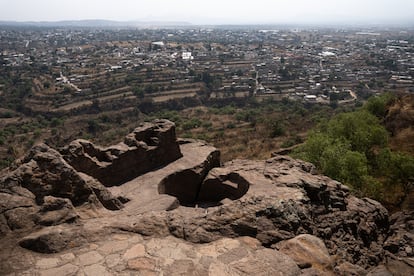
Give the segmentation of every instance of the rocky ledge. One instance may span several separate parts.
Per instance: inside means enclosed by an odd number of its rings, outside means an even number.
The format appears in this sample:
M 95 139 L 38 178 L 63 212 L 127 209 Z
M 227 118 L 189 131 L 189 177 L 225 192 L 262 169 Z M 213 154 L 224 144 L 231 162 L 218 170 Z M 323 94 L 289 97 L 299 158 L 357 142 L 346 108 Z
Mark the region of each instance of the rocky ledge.
M 313 165 L 280 154 L 264 161 L 236 160 L 221 165 L 219 150 L 201 141 L 176 139 L 174 123 L 165 120 L 158 120 L 138 127 L 119 144 L 106 148 L 99 147 L 86 140 L 76 140 L 58 151 L 44 144 L 37 145 L 24 157 L 0 175 L 0 240 L 0 274 L 21 275 L 134 275 L 138 272 L 144 275 L 414 275 L 414 213 L 398 213 L 391 216 L 381 204 L 371 199 L 354 197 L 348 187 L 327 177 L 317 174 Z

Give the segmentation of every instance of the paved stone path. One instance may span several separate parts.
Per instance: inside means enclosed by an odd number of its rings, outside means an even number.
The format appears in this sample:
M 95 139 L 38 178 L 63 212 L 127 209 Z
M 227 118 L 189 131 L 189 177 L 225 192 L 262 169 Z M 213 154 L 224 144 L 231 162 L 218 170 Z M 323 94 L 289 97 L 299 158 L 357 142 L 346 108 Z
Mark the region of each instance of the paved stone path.
M 295 269 L 296 265 L 290 259 L 281 261 L 282 256 L 275 250 L 262 248 L 257 240 L 249 237 L 243 237 L 236 239 L 223 239 L 207 244 L 192 244 L 171 236 L 163 238 L 147 238 L 137 234 L 123 233 L 117 233 L 108 235 L 107 240 L 94 243 L 88 243 L 81 247 L 72 249 L 68 251 L 55 254 L 41 254 L 29 251 L 25 258 L 31 262 L 29 269 L 9 274 L 14 276 L 21 275 L 58 276 L 79 275 L 95 275 L 99 276 L 112 275 L 249 275 L 271 275 L 275 267 L 280 268 L 280 264 L 275 266 L 274 262 L 283 261 L 288 269 Z

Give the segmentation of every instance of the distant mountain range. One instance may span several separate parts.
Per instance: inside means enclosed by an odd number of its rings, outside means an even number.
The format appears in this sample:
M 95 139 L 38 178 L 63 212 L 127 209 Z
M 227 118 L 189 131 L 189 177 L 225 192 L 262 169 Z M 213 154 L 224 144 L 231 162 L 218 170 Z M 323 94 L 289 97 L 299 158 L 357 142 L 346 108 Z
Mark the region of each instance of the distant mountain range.
M 153 21 L 118 21 L 94 19 L 92 20 L 78 20 L 56 21 L 27 21 L 23 22 L 15 21 L 0 21 L 0 26 L 7 26 L 46 27 L 87 27 L 91 28 L 96 27 L 96 28 L 119 27 L 152 27 L 150 26 L 159 27 L 182 26 L 188 26 L 192 24 L 187 22 Z

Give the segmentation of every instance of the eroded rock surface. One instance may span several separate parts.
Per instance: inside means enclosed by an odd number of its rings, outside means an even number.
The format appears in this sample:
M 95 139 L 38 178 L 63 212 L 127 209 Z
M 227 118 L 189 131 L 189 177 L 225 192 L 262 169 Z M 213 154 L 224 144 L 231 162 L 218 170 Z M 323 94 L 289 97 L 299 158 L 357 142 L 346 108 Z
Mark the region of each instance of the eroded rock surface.
M 94 274 L 110 275 L 119 274 L 178 275 L 340 275 L 409 275 L 414 273 L 412 213 L 393 215 L 390 219 L 386 209 L 375 200 L 353 197 L 348 187 L 327 177 L 317 174 L 312 164 L 275 154 L 271 159 L 261 161 L 235 160 L 220 166 L 220 152 L 201 140 L 176 140 L 173 122 L 158 120 L 151 124 L 143 124 L 117 145 L 105 149 L 84 140 L 76 140 L 59 152 L 43 144 L 36 146 L 22 159 L 0 177 L 0 225 L 1 237 L 0 271 L 7 273 L 51 275 Z M 50 254 L 41 256 L 34 252 Z
M 303 234 L 311 234 L 321 238 L 325 243 L 331 255 L 337 255 L 343 260 L 365 267 L 374 266 L 384 259 L 383 243 L 388 233 L 388 211 L 378 203 L 369 199 L 359 199 L 351 195 L 347 187 L 324 176 L 312 174 L 313 168 L 310 164 L 285 157 L 279 156 L 265 161 L 236 160 L 210 171 L 202 185 L 199 198 L 211 200 L 221 200 L 212 207 L 191 209 L 182 207 L 172 211 L 159 213 L 158 227 L 168 231 L 175 236 L 197 243 L 210 242 L 223 237 L 251 236 L 257 238 L 265 247 L 276 247 L 279 242 Z M 152 227 L 150 221 L 142 224 L 139 220 L 131 225 L 132 230 L 139 233 L 147 232 L 146 227 Z M 213 188 L 219 192 L 215 196 L 212 192 Z M 209 191 L 204 198 L 203 191 Z
M 116 145 L 106 148 L 101 148 L 86 140 L 75 140 L 62 150 L 65 159 L 77 170 L 85 173 L 97 179 L 106 186 L 114 186 L 122 184 L 137 177 L 142 174 L 159 167 L 166 165 L 182 156 L 175 134 L 175 126 L 172 122 L 165 120 L 158 120 L 152 123 L 144 123 L 125 137 L 124 141 Z

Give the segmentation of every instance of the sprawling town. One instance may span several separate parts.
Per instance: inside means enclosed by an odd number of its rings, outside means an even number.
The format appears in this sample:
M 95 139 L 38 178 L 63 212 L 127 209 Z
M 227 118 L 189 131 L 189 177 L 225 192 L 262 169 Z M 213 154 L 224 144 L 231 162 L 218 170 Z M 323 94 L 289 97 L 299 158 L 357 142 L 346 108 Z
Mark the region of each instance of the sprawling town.
M 24 84 L 22 90 L 15 92 L 25 99 L 18 103 L 22 109 L 43 113 L 64 113 L 89 107 L 97 102 L 101 104 L 119 102 L 123 105 L 134 105 L 138 101 L 164 102 L 172 99 L 193 98 L 210 99 L 255 97 L 259 100 L 268 97 L 276 99 L 286 98 L 323 104 L 338 104 L 354 102 L 374 94 L 389 90 L 413 92 L 414 58 L 414 31 L 409 29 L 305 28 L 279 28 L 270 26 L 248 27 L 186 27 L 180 28 L 152 29 L 30 28 L 4 28 L 0 30 L 0 95 L 3 109 L 16 104 L 8 94 L 19 87 L 17 83 Z

